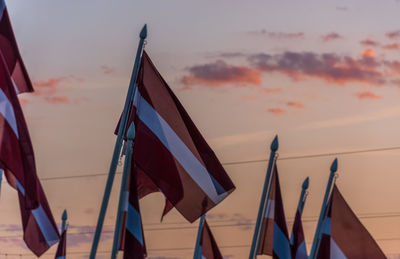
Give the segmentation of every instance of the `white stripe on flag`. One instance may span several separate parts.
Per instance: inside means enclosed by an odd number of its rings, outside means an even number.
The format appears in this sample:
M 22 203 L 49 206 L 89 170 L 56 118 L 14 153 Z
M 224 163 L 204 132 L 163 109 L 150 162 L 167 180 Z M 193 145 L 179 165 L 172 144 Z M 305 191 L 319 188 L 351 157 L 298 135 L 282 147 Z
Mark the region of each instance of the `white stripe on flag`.
M 340 248 L 333 239 L 331 236 L 330 243 L 330 258 L 333 259 L 347 259 L 347 258 L 341 250 Z
M 48 245 L 51 246 L 59 241 L 59 238 L 57 234 L 46 213 L 41 205 L 39 205 L 39 207 L 33 210 L 32 209 L 32 213 L 38 226 Z M 25 196 L 25 190 L 18 180 L 17 181 L 17 186 L 22 195 Z
M 265 211 L 264 218 L 269 218 L 274 219 L 275 205 L 275 200 L 271 200 L 269 199 L 267 204 L 267 208 L 266 206 Z
M 18 88 L 13 78 L 11 76 L 11 80 L 14 88 L 17 95 L 20 93 Z
M 18 131 L 18 129 L 14 112 L 12 105 L 5 94 L 1 88 L 0 91 L 0 112 L 6 120 L 10 126 L 13 130 L 18 139 L 19 138 Z
M 138 107 L 137 113 L 142 122 L 153 132 L 181 165 L 189 175 L 198 185 L 215 204 L 216 204 L 223 200 L 228 194 L 226 191 L 219 195 L 208 171 L 193 154 L 190 150 L 169 125 L 140 94 L 139 91 L 136 91 L 134 101 L 135 106 Z

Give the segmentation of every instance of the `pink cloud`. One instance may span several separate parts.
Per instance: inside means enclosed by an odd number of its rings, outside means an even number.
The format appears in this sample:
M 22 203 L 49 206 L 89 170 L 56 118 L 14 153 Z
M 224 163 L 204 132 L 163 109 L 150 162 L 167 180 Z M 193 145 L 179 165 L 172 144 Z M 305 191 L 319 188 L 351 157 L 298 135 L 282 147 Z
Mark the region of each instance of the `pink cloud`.
M 331 33 L 321 36 L 321 38 L 323 42 L 327 42 L 335 40 L 342 39 L 343 37 L 337 33 L 333 32 L 334 33 Z
M 398 50 L 400 49 L 400 45 L 397 43 L 392 43 L 394 44 L 389 44 L 382 46 L 383 49 L 388 50 Z
M 380 45 L 379 42 L 369 39 L 366 39 L 362 41 L 361 40 L 360 44 L 367 47 L 378 47 Z
M 258 92 L 267 94 L 274 93 L 278 93 L 282 92 L 282 89 L 280 88 L 262 88 L 258 90 L 260 91 Z
M 383 96 L 379 96 L 370 91 L 362 91 L 364 92 L 359 92 L 354 94 L 358 99 L 363 100 L 375 100 L 383 98 L 381 97 Z
M 264 35 L 271 38 L 278 39 L 289 39 L 302 38 L 304 35 L 304 33 L 302 32 L 286 33 L 288 32 L 273 32 L 263 29 L 259 31 L 254 31 L 250 32 L 250 34 L 257 35 Z
M 304 104 L 302 102 L 298 101 L 289 101 L 287 104 L 287 106 L 298 108 L 304 108 Z
M 27 99 L 23 98 L 19 98 L 19 101 L 22 106 L 23 106 L 29 103 L 30 101 Z
M 50 78 L 45 80 L 41 80 L 35 81 L 33 83 L 35 91 L 32 93 L 35 95 L 50 95 L 55 93 L 56 91 L 56 87 L 58 87 L 62 82 L 66 80 L 66 77 L 58 77 L 56 78 Z
M 109 66 L 103 65 L 100 67 L 103 73 L 107 75 L 113 74 L 115 73 L 115 69 Z
M 279 108 L 271 108 L 267 110 L 269 111 L 267 112 L 269 112 L 275 115 L 282 115 L 287 112 L 283 109 Z
M 400 38 L 400 30 L 395 30 L 397 31 L 394 31 L 386 33 L 386 36 L 390 39 L 396 39 Z
M 48 103 L 55 104 L 64 104 L 69 103 L 69 98 L 65 96 L 48 96 L 50 97 L 46 97 L 45 99 Z
M 221 60 L 215 61 L 217 62 L 202 65 L 198 65 L 188 68 L 189 74 L 188 76 L 184 76 L 181 81 L 185 86 L 194 85 L 198 84 L 207 86 L 216 87 L 222 86 L 227 84 L 231 84 L 239 86 L 252 85 L 261 85 L 261 71 L 244 66 L 240 66 L 230 65 L 225 62 Z

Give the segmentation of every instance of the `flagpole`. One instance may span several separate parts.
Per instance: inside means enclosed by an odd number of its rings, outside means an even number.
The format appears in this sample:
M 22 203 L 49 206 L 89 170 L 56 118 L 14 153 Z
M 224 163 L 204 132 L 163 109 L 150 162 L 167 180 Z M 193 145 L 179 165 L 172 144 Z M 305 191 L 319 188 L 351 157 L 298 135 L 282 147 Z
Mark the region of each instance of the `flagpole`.
M 309 177 L 307 177 L 303 182 L 302 186 L 302 190 L 300 196 L 298 204 L 298 207 L 297 207 L 301 217 L 303 211 L 306 199 L 306 196 L 307 190 L 309 186 Z M 293 245 L 293 236 L 294 234 L 292 230 L 290 238 L 290 244 Z
M 330 170 L 330 175 L 326 189 L 325 195 L 324 198 L 322 205 L 318 222 L 316 230 L 310 255 L 309 259 L 314 259 L 316 258 L 319 247 L 321 237 L 321 233 L 323 222 L 323 218 L 324 220 L 327 210 L 327 204 L 331 191 L 338 165 L 338 161 L 336 157 L 335 159 L 331 165 Z
M 120 124 L 118 129 L 118 133 L 116 141 L 114 148 L 112 160 L 110 166 L 106 185 L 96 228 L 93 241 L 90 255 L 89 259 L 95 259 L 99 241 L 110 196 L 115 175 L 122 144 L 123 138 L 125 134 L 129 111 L 130 110 L 133 98 L 136 88 L 136 81 L 139 70 L 142 51 L 143 50 L 144 42 L 147 36 L 147 27 L 148 26 L 144 25 L 140 33 L 140 39 L 138 47 L 134 65 L 132 74 L 124 107 L 121 118 Z
M 201 254 L 202 252 L 200 247 L 202 235 L 202 232 L 205 218 L 205 214 L 203 214 L 200 219 L 197 236 L 195 248 L 194 253 L 194 259 L 199 259 L 201 258 Z
M 62 215 L 62 221 L 61 234 L 65 231 L 66 227 L 66 222 L 68 218 L 67 211 L 66 209 L 65 209 Z
M 127 191 L 128 181 L 130 174 L 133 149 L 133 144 L 135 136 L 135 127 L 133 121 L 128 129 L 127 136 L 127 151 L 125 157 L 124 167 L 122 176 L 120 194 L 116 221 L 112 252 L 111 259 L 115 259 L 117 255 L 119 247 L 121 235 L 122 225 L 122 220 L 125 207 L 128 203 L 128 199 Z M 136 186 L 132 187 L 136 189 Z
M 262 226 L 263 216 L 265 212 L 266 204 L 266 199 L 269 195 L 270 189 L 270 184 L 272 176 L 271 174 L 273 165 L 275 161 L 276 153 L 279 147 L 278 136 L 275 136 L 275 137 L 271 144 L 270 149 L 271 150 L 270 155 L 267 171 L 262 194 L 261 197 L 259 209 L 256 223 L 253 238 L 250 252 L 249 257 L 249 259 L 253 259 L 256 258 L 256 254 L 259 246 L 259 237 L 260 231 Z

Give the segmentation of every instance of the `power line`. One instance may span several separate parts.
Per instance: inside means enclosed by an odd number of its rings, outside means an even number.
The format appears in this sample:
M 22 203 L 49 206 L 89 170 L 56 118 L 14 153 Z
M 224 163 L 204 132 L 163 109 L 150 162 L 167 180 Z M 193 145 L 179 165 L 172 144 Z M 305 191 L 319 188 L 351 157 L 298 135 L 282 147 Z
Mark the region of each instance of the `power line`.
M 279 157 L 278 160 L 291 160 L 311 158 L 326 157 L 332 156 L 347 155 L 364 153 L 377 152 L 400 150 L 400 146 L 395 146 L 391 147 L 386 147 L 382 148 L 368 149 L 349 151 L 336 152 L 328 153 L 324 153 L 305 155 L 293 156 L 283 157 Z M 59 180 L 68 179 L 81 178 L 96 177 L 107 176 L 109 173 L 96 173 L 94 174 L 73 175 L 69 176 L 49 177 L 40 178 L 40 180 L 45 181 Z M 268 162 L 268 159 L 264 159 L 248 160 L 236 161 L 221 163 L 222 165 L 227 166 L 256 163 L 264 162 Z M 116 172 L 116 174 L 122 174 L 122 172 Z

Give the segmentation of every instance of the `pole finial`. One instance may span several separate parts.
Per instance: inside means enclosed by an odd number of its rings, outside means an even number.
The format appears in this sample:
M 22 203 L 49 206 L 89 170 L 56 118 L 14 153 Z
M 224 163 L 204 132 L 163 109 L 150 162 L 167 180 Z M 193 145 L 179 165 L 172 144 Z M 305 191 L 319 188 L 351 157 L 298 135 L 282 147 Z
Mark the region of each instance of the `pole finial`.
M 127 133 L 127 139 L 129 140 L 133 140 L 135 137 L 135 127 L 133 122 L 132 122 L 129 127 Z
M 271 151 L 277 151 L 279 147 L 278 136 L 277 134 L 272 142 L 270 147 Z
M 67 220 L 68 217 L 67 210 L 65 209 L 62 215 L 62 219 L 63 221 Z
M 142 39 L 146 39 L 147 35 L 147 24 L 145 24 L 142 29 L 140 33 L 140 38 Z
M 306 190 L 307 188 L 308 190 L 309 184 L 309 177 L 307 177 L 304 181 L 302 185 L 302 189 Z
M 331 172 L 336 172 L 337 170 L 338 165 L 338 161 L 336 157 L 334 161 L 333 161 L 331 166 L 330 169 Z

